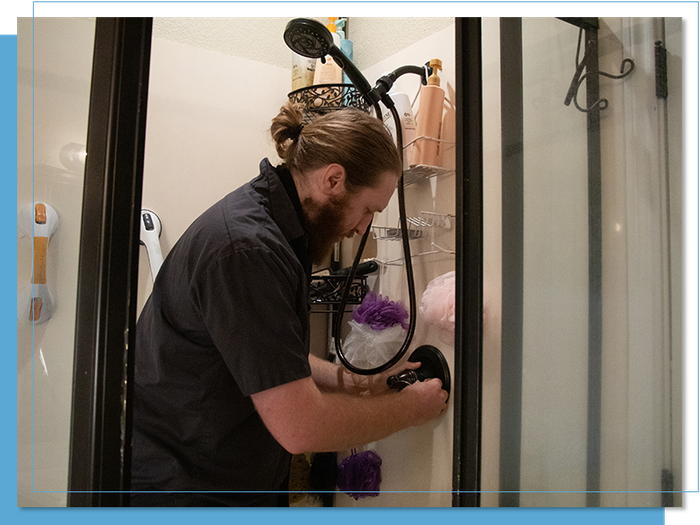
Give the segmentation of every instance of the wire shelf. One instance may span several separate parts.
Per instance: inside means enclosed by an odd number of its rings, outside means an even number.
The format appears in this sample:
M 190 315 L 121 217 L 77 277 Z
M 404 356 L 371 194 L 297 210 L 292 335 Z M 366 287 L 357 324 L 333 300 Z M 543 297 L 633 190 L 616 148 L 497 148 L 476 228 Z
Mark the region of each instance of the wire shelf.
M 413 184 L 422 180 L 431 178 L 437 176 L 452 174 L 456 171 L 451 168 L 445 168 L 421 164 L 415 165 L 404 171 L 403 175 L 404 185 L 407 186 Z
M 423 237 L 429 228 L 437 228 L 450 229 L 455 215 L 443 213 L 422 211 L 419 217 L 407 217 L 406 220 L 408 226 L 409 240 L 413 240 Z M 379 240 L 402 240 L 401 225 L 396 227 L 372 226 L 372 231 L 374 239 Z

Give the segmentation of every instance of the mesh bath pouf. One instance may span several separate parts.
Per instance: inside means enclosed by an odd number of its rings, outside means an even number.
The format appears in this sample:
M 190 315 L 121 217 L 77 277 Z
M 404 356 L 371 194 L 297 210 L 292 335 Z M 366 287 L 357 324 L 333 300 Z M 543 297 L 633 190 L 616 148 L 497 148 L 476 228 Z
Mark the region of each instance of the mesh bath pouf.
M 382 461 L 378 454 L 370 450 L 358 454 L 353 450 L 351 455 L 345 458 L 338 467 L 338 478 L 337 485 L 340 490 L 352 497 L 356 500 L 365 497 L 375 497 L 379 495 L 379 489 L 381 481 L 381 467 Z

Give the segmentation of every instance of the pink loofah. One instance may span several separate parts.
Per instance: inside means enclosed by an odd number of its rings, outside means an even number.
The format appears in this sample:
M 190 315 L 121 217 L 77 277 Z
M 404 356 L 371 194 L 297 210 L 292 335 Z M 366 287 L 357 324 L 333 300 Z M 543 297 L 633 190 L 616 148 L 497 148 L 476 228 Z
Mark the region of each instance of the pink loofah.
M 426 323 L 434 326 L 438 329 L 440 340 L 448 344 L 453 341 L 455 325 L 455 289 L 456 275 L 454 270 L 436 278 L 430 282 L 422 296 L 421 303 L 419 311 Z

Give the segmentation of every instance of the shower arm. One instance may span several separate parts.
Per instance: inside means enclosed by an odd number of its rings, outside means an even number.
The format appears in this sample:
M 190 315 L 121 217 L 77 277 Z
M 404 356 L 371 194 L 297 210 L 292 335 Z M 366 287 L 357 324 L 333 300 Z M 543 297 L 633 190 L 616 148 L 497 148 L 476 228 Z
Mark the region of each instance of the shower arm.
M 422 85 L 427 85 L 427 79 L 432 72 L 432 68 L 427 63 L 423 66 L 409 65 L 401 66 L 392 72 L 382 76 L 377 81 L 374 87 L 365 96 L 368 102 L 375 105 L 375 110 L 379 115 L 380 113 L 375 103 L 380 100 L 389 109 L 394 106 L 393 100 L 388 93 L 391 89 L 395 81 L 401 76 L 405 74 L 415 74 L 419 76 Z M 401 149 L 404 147 L 402 143 Z

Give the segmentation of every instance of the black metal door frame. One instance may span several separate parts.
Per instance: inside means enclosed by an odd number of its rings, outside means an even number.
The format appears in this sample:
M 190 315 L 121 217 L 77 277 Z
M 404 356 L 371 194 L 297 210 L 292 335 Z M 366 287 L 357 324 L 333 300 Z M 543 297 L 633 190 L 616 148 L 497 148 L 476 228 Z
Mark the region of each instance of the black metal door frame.
M 455 317 L 454 424 L 453 455 L 453 506 L 480 507 L 481 470 L 482 364 L 483 274 L 483 174 L 482 29 L 481 18 L 457 18 L 455 22 L 456 94 L 456 278 L 455 302 L 458 306 Z
M 68 506 L 128 506 L 130 470 L 130 397 L 138 270 L 138 256 L 147 98 L 152 26 L 152 18 L 97 18 L 96 22 L 83 197 L 76 314 L 73 391 L 68 490 Z

